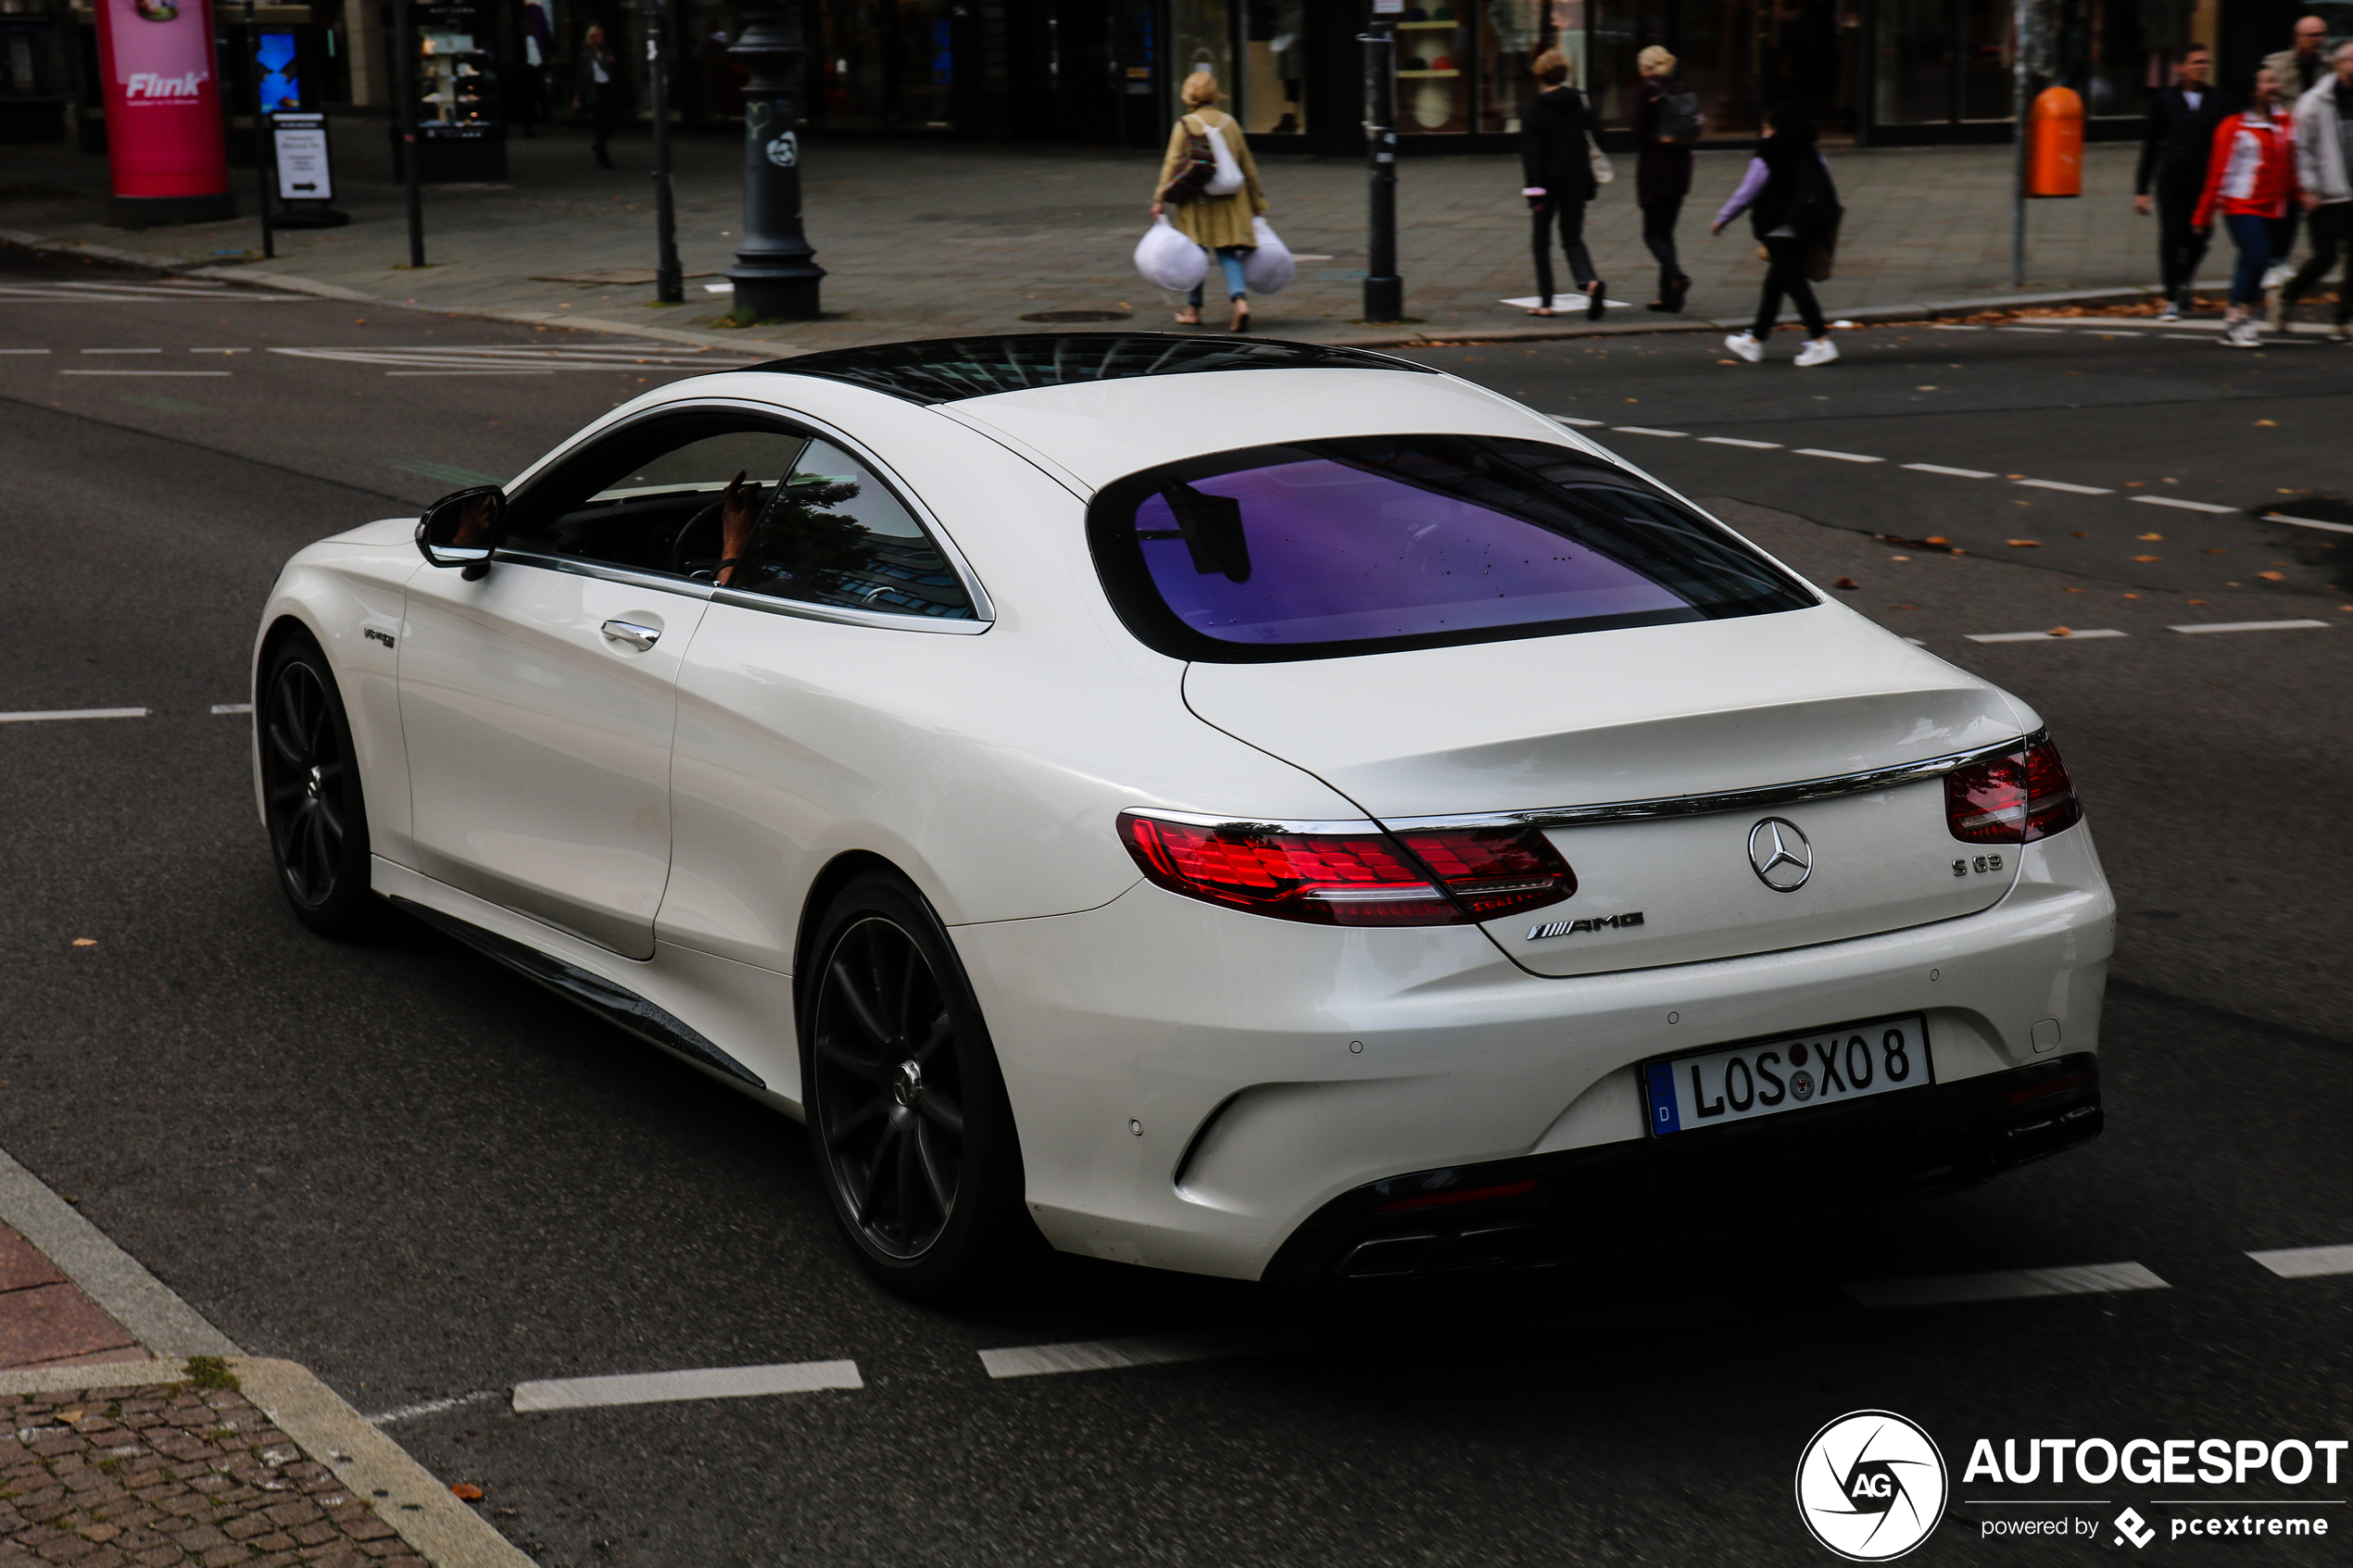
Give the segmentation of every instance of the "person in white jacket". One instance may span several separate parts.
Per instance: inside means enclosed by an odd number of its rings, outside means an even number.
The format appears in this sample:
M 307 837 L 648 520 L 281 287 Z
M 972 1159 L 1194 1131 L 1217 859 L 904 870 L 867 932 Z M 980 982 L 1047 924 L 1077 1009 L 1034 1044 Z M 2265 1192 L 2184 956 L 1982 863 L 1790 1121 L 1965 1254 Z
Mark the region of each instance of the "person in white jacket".
M 2297 300 L 2323 282 L 2343 254 L 2347 259 L 2336 294 L 2331 337 L 2340 341 L 2353 340 L 2353 40 L 2338 44 L 2331 58 L 2332 72 L 2297 98 L 2295 107 L 2295 151 L 2300 203 L 2307 216 L 2312 255 L 2275 294 L 2271 309 L 2271 328 L 2283 332 Z

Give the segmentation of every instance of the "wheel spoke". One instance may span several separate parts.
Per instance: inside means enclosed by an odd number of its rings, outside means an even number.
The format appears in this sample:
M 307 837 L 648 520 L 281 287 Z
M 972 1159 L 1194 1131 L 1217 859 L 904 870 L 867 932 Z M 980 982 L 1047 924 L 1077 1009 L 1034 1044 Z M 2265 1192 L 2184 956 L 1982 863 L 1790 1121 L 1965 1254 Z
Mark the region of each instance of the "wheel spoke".
M 888 1075 L 891 1067 L 884 1061 L 859 1056 L 848 1049 L 830 1035 L 820 1035 L 813 1047 L 813 1053 L 824 1062 L 867 1082 L 883 1082 Z
M 915 1124 L 913 1140 L 922 1173 L 940 1220 L 944 1223 L 952 1209 L 955 1189 L 941 1159 L 933 1147 L 934 1139 L 930 1123 L 918 1121 Z
M 935 1018 L 922 1046 L 913 1052 L 913 1058 L 919 1067 L 930 1065 L 932 1057 L 945 1045 L 952 1039 L 952 1023 L 943 1007 L 942 1011 Z
M 825 1131 L 825 1140 L 829 1148 L 837 1147 L 853 1134 L 883 1114 L 891 1102 L 891 1094 L 886 1090 L 843 1119 L 831 1124 Z
M 964 1123 L 960 1106 L 936 1089 L 927 1087 L 918 1102 L 917 1110 L 923 1117 L 961 1140 L 963 1135 Z
M 895 1206 L 904 1242 L 912 1247 L 917 1237 L 914 1210 L 917 1195 L 916 1157 L 915 1141 L 912 1126 L 900 1132 L 894 1148 L 895 1166 L 894 1174 Z
M 876 1144 L 866 1172 L 862 1190 L 856 1196 L 854 1220 L 862 1227 L 869 1224 L 879 1207 L 878 1198 L 886 1181 L 887 1163 L 901 1133 L 896 1123 L 887 1123 Z
M 837 956 L 831 974 L 837 995 L 857 1024 L 879 1046 L 887 1047 L 891 1044 L 891 1035 L 877 1016 L 847 961 Z
M 283 723 L 273 720 L 265 732 L 273 748 L 287 767 L 301 769 L 305 764 L 305 755 L 288 735 Z

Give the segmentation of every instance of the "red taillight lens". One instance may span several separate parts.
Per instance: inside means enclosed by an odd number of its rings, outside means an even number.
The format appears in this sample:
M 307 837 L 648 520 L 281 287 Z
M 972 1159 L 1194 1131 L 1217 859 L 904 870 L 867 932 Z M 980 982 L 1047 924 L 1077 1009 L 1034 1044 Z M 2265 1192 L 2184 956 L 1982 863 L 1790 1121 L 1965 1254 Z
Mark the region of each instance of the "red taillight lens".
M 1357 926 L 1437 925 L 1483 920 L 1557 902 L 1575 892 L 1574 874 L 1539 834 L 1511 830 L 1462 830 L 1405 835 L 1415 854 L 1404 853 L 1397 839 L 1379 834 L 1293 834 L 1183 823 L 1130 812 L 1119 817 L 1121 835 L 1147 878 L 1170 891 L 1252 912 L 1315 923 Z
M 2082 810 L 2056 745 L 2046 739 L 2012 755 L 1955 771 L 1945 779 L 1947 821 L 1953 836 L 1967 843 L 2016 844 L 2046 837 L 2078 823 Z

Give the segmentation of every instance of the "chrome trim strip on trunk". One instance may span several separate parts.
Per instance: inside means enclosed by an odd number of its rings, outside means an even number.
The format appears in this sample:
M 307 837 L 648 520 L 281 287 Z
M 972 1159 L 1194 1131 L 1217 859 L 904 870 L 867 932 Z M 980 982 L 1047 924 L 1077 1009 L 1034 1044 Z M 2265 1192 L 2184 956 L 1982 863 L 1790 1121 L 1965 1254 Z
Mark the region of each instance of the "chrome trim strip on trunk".
M 1766 809 L 1880 790 L 1940 778 L 1962 768 L 2012 755 L 2046 740 L 2048 731 L 2040 729 L 2023 737 L 1969 751 L 1903 764 L 1786 784 L 1702 795 L 1487 813 L 1390 819 L 1385 824 L 1391 832 L 1491 827 L 1564 828 L 1614 821 L 1648 820 Z

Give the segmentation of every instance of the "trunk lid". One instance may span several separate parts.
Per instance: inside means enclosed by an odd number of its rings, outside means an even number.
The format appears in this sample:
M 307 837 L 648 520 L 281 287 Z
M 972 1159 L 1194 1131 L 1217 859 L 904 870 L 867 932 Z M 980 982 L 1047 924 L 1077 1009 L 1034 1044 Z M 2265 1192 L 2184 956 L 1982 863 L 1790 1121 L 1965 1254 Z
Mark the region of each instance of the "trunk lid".
M 1185 696 L 1202 720 L 1321 777 L 1382 822 L 1687 797 L 1856 773 L 1991 746 L 2020 736 L 2031 718 L 1996 688 L 1896 639 L 1839 606 L 1780 614 L 1332 659 L 1189 666 Z M 1735 957 L 1858 936 L 1972 913 L 1994 904 L 2012 885 L 2018 856 L 1952 839 L 1937 780 L 1799 803 L 1554 827 L 1546 834 L 1578 873 L 1579 893 L 1558 905 L 1485 924 L 1503 950 L 1537 973 L 1568 975 Z M 1812 868 L 1801 885 L 1783 892 L 1761 876 L 1750 854 L 1752 831 L 1773 832 Z

